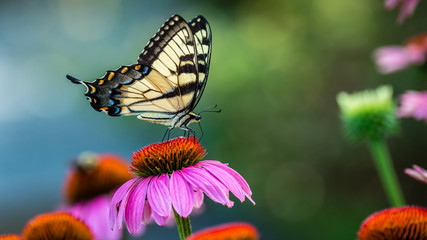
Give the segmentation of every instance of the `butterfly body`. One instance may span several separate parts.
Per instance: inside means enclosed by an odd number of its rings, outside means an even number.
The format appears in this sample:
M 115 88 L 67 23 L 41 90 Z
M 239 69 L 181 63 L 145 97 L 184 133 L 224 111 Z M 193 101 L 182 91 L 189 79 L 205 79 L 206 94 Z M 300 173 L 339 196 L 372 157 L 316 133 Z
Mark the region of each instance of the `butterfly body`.
M 187 126 L 191 123 L 200 121 L 201 117 L 193 111 L 200 99 L 207 82 L 211 51 L 211 32 L 209 24 L 201 15 L 188 22 L 178 15 L 174 15 L 166 21 L 156 34 L 151 38 L 140 55 L 137 64 L 124 66 L 106 73 L 103 77 L 91 82 L 82 81 L 68 75 L 66 77 L 74 83 L 86 85 L 87 90 L 85 94 L 95 110 L 104 112 L 111 116 L 137 115 L 138 119 L 169 126 L 169 129 L 180 127 L 186 130 L 192 130 Z

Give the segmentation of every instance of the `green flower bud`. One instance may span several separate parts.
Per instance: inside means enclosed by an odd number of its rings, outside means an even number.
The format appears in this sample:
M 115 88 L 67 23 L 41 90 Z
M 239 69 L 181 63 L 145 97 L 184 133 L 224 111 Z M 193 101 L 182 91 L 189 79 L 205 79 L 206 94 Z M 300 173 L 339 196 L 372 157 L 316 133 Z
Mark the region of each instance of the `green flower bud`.
M 341 118 L 345 134 L 348 139 L 353 142 L 359 142 L 365 140 L 376 140 L 384 138 L 398 131 L 398 121 L 395 115 L 395 104 L 392 99 L 392 86 L 381 86 L 373 90 L 367 90 L 351 94 L 342 92 L 337 95 L 337 101 L 341 111 Z

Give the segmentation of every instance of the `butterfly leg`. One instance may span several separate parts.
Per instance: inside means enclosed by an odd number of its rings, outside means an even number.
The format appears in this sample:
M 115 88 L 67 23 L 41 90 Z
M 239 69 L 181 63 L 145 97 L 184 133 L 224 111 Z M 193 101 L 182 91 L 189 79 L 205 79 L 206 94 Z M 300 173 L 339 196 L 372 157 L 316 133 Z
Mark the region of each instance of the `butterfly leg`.
M 190 138 L 188 137 L 192 136 L 195 138 L 196 137 L 195 134 L 195 130 L 187 126 L 183 127 L 180 128 L 183 130 L 184 130 L 184 137 Z
M 172 129 L 173 128 L 167 128 L 167 129 L 162 139 L 162 143 L 163 142 L 165 141 L 165 138 L 167 138 L 166 142 L 167 141 L 171 140 L 170 139 L 170 133 Z

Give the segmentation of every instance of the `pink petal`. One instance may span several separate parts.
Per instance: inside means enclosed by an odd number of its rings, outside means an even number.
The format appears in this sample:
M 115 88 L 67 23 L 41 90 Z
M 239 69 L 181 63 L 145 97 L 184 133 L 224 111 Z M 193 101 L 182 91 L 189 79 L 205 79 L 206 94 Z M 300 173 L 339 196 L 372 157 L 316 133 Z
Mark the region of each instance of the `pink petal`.
M 144 224 L 148 224 L 151 220 L 152 213 L 151 209 L 150 204 L 149 205 L 147 200 L 146 200 L 143 211 L 143 215 L 142 220 Z
M 403 0 L 399 15 L 398 20 L 397 20 L 399 24 L 402 24 L 405 18 L 412 15 L 417 5 L 419 0 Z
M 143 212 L 146 196 L 148 185 L 152 178 L 151 176 L 142 180 L 139 184 L 135 186 L 133 190 L 129 195 L 128 202 L 125 211 L 125 218 L 128 229 L 131 234 L 137 234 L 141 230 L 141 226 L 140 226 L 142 222 Z
M 405 169 L 405 173 L 415 179 L 422 182 L 427 183 L 427 171 L 424 169 L 416 165 L 413 165 L 413 169 Z
M 214 178 L 207 172 L 203 169 L 199 167 L 190 166 L 182 170 L 183 176 L 187 182 L 195 188 L 199 188 L 209 197 L 214 201 L 222 204 L 227 205 L 230 201 L 228 198 L 228 192 L 224 185 L 220 182 Z
M 153 218 L 158 225 L 163 226 L 167 225 L 167 222 L 170 214 L 167 216 L 160 216 L 156 211 L 152 211 L 152 214 Z
M 194 192 L 192 188 L 184 179 L 182 175 L 181 171 L 174 171 L 171 176 L 170 183 L 170 191 L 172 204 L 176 212 L 181 216 L 185 218 L 189 216 L 193 208 L 194 202 Z
M 148 190 L 147 197 L 148 195 L 148 201 L 151 207 L 153 216 L 155 214 L 161 216 L 168 217 L 171 212 L 171 202 L 168 184 L 169 177 L 165 174 L 162 174 L 161 176 L 153 178 L 149 185 Z
M 423 119 L 427 121 L 427 92 L 425 92 L 407 91 L 407 92 L 400 96 L 400 105 L 398 109 L 396 111 L 396 115 L 399 117 L 413 117 L 418 120 L 419 120 Z
M 236 179 L 230 174 L 222 168 L 218 166 L 210 164 L 203 164 L 204 168 L 208 171 L 221 182 L 226 186 L 226 188 L 230 190 L 241 202 L 243 202 L 245 198 L 245 193 L 240 185 Z
M 244 191 L 250 196 L 252 195 L 252 193 L 249 186 L 243 177 L 237 172 L 233 169 L 229 167 L 225 167 L 227 166 L 218 161 L 208 160 L 210 161 L 205 161 L 199 162 L 199 164 L 202 163 L 202 164 L 206 163 L 218 166 L 222 168 L 222 169 L 226 171 L 230 174 L 237 180 Z
M 110 221 L 110 226 L 112 230 L 117 229 L 121 230 L 122 228 L 123 216 L 124 209 L 127 201 L 127 197 L 132 187 L 136 181 L 140 181 L 140 178 L 134 178 L 125 183 L 115 192 L 110 205 L 109 217 Z
M 389 10 L 395 8 L 400 1 L 401 3 L 401 0 L 386 0 L 384 3 L 384 7 Z
M 199 208 L 201 207 L 203 203 L 204 197 L 203 191 L 200 190 L 200 188 L 195 188 L 194 191 L 195 191 L 194 196 L 194 206 L 195 208 Z
M 109 219 L 108 219 L 111 197 L 104 195 L 99 195 L 99 196 L 87 201 L 77 203 L 67 209 L 63 210 L 69 212 L 74 216 L 82 220 L 86 224 L 87 224 L 95 236 L 95 239 L 100 240 L 117 240 L 121 239 L 122 235 L 122 231 L 118 230 L 112 231 L 109 225 Z
M 402 46 L 388 46 L 386 47 L 382 47 L 377 49 L 374 53 L 374 58 L 380 72 L 384 74 L 387 74 L 401 70 L 409 66 L 411 62 L 408 58 L 408 54 L 406 48 Z

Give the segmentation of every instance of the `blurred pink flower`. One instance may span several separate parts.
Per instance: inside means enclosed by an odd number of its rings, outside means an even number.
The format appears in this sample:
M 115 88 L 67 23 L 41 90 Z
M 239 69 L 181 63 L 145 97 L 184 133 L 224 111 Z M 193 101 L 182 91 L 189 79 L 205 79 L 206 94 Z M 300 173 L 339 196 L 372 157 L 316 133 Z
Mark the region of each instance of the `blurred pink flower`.
M 111 196 L 102 195 L 87 201 L 79 202 L 63 209 L 70 213 L 75 217 L 83 219 L 84 221 L 90 228 L 96 237 L 96 239 L 103 240 L 117 240 L 122 238 L 122 232 L 117 230 L 113 231 L 111 230 L 107 221 L 108 217 L 109 206 L 111 201 Z M 142 234 L 142 228 L 141 231 Z
M 247 197 L 254 205 L 255 203 L 251 198 L 252 193 L 247 183 L 240 174 L 219 161 L 210 160 L 200 161 L 206 154 L 205 150 L 195 138 L 179 138 L 156 144 L 152 144 L 140 150 L 132 155 L 131 169 L 138 177 L 130 180 L 121 186 L 114 195 L 111 203 L 110 214 L 110 226 L 114 229 L 122 229 L 123 218 L 130 233 L 134 234 L 142 223 L 146 224 L 152 216 L 157 224 L 163 226 L 167 224 L 168 217 L 175 211 L 179 216 L 187 218 L 195 207 L 200 207 L 203 202 L 203 192 L 214 201 L 230 207 L 234 204 L 229 198 L 229 192 L 233 193 L 242 203 Z
M 405 173 L 415 179 L 424 183 L 427 183 L 427 171 L 424 169 L 414 164 L 412 169 L 410 168 L 405 169 Z
M 397 116 L 401 118 L 408 117 L 412 117 L 416 119 L 416 120 L 420 120 L 424 119 L 424 120 L 427 124 L 427 91 L 421 92 L 411 91 L 407 91 L 407 92 L 400 96 L 400 105 L 396 111 Z
M 61 206 L 61 210 L 70 213 L 75 217 L 82 220 L 91 230 L 97 240 L 118 240 L 122 238 L 122 231 L 117 230 L 112 231 L 109 225 L 109 208 L 112 197 L 112 192 L 134 176 L 129 173 L 129 167 L 128 162 L 119 156 L 112 154 L 107 154 L 83 153 L 77 159 L 69 170 L 64 183 L 64 197 L 67 203 Z M 143 234 L 142 224 L 137 233 Z
M 420 65 L 424 64 L 426 60 L 427 50 L 427 34 L 424 33 L 413 37 L 408 40 L 403 46 L 396 45 L 392 46 L 381 47 L 375 50 L 374 55 L 374 59 L 378 67 L 380 72 L 384 74 L 388 74 L 394 72 L 404 69 L 412 65 Z
M 386 0 L 384 4 L 385 8 L 389 10 L 396 8 L 399 4 L 400 10 L 400 12 L 397 21 L 400 24 L 402 24 L 406 17 L 408 17 L 412 15 L 419 1 L 420 0 Z

